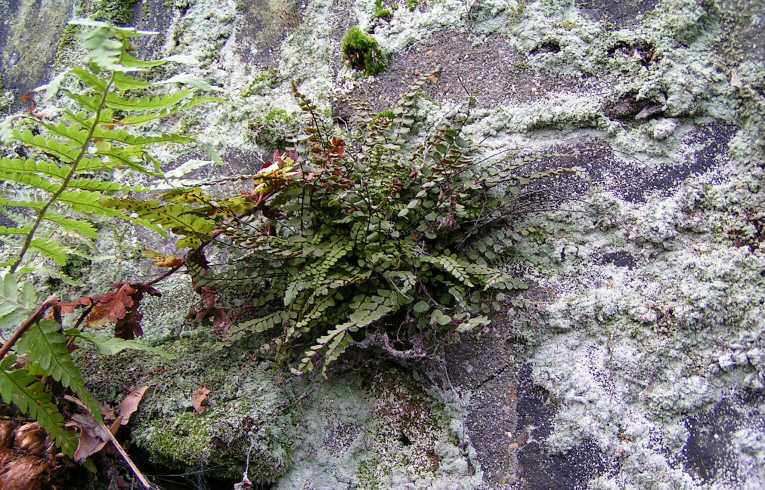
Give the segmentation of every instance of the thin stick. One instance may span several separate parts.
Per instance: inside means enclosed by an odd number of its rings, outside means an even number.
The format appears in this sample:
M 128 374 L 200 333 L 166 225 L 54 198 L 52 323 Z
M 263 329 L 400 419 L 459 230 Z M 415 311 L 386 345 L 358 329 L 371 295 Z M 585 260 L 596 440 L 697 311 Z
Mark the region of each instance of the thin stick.
M 151 490 L 152 488 L 150 483 L 138 468 L 112 433 L 104 424 L 101 424 L 103 429 L 110 439 L 111 443 L 120 454 L 124 460 L 141 483 L 146 489 Z
M 26 332 L 30 328 L 35 324 L 42 319 L 45 313 L 48 309 L 57 305 L 60 303 L 56 295 L 50 295 L 45 301 L 26 321 L 19 326 L 10 338 L 5 342 L 0 350 L 0 359 L 3 359 L 15 344 Z

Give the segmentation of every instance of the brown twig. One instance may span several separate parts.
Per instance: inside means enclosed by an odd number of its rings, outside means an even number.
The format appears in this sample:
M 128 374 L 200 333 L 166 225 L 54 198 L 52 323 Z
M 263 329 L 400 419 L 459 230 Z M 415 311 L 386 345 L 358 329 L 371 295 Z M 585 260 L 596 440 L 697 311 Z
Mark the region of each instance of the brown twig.
M 50 295 L 41 305 L 26 321 L 19 326 L 13 334 L 3 345 L 0 349 L 0 359 L 3 359 L 15 344 L 26 332 L 30 328 L 35 324 L 42 319 L 44 315 L 49 308 L 58 306 L 60 302 L 56 295 Z
M 151 286 L 165 279 L 173 274 L 183 267 L 186 263 L 179 265 L 172 268 L 163 274 L 152 280 L 144 284 L 147 286 Z
M 101 424 L 103 429 L 110 439 L 112 444 L 130 468 L 136 477 L 146 489 L 151 490 L 152 488 L 150 483 L 138 468 L 110 430 L 105 425 Z

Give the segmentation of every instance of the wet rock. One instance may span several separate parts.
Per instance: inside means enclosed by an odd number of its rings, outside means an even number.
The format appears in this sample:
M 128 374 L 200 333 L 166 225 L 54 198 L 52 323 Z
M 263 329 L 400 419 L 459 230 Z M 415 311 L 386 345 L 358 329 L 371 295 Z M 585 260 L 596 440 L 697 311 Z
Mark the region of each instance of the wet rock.
M 484 482 L 497 485 L 511 483 L 516 479 L 516 457 L 510 449 L 517 424 L 516 417 L 517 387 L 512 360 L 512 354 L 498 334 L 487 333 L 478 338 L 472 339 L 450 347 L 446 355 L 448 372 L 451 383 L 456 387 L 470 392 L 470 403 L 467 409 L 467 428 L 469 437 L 477 453 L 477 457 L 484 475 Z
M 239 2 L 236 26 L 237 48 L 245 61 L 260 68 L 264 68 L 278 65 L 281 44 L 287 36 L 301 24 L 304 5 L 300 0 L 248 0 Z
M 512 446 L 517 447 L 519 487 L 526 489 L 559 488 L 585 488 L 590 480 L 608 470 L 613 464 L 593 441 L 585 440 L 571 450 L 562 453 L 548 450 L 545 439 L 551 434 L 554 411 L 554 401 L 544 389 L 534 384 L 528 365 L 522 365 L 518 373 L 518 403 L 517 407 L 518 421 L 515 440 Z
M 724 398 L 710 410 L 698 416 L 690 417 L 686 423 L 690 434 L 680 456 L 680 460 L 686 468 L 703 482 L 721 481 L 735 488 L 741 487 L 748 478 L 761 476 L 762 468 L 750 464 L 741 464 L 735 455 L 736 447 L 736 438 L 747 434 L 756 435 L 755 440 L 762 440 L 762 431 L 765 427 L 765 416 L 760 409 L 750 407 L 756 404 L 757 397 L 743 395 Z M 760 442 L 749 455 L 754 461 L 765 462 Z

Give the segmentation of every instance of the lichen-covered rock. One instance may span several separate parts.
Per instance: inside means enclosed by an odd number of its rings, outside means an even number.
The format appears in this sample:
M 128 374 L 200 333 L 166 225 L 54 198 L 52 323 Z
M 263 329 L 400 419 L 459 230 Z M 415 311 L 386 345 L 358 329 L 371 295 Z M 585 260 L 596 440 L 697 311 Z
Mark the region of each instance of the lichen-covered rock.
M 159 465 L 188 469 L 217 463 L 229 477 L 238 479 L 250 450 L 250 476 L 282 488 L 759 488 L 765 486 L 763 433 L 765 370 L 765 215 L 765 44 L 761 0 L 649 0 L 622 2 L 583 0 L 434 0 L 392 10 L 391 18 L 376 18 L 374 0 L 256 1 L 179 0 L 165 10 L 152 0 L 150 12 L 167 12 L 161 19 L 137 12 L 136 20 L 164 31 L 164 54 L 192 54 L 200 63 L 183 69 L 225 90 L 226 103 L 196 109 L 176 122 L 225 157 L 225 164 L 202 166 L 192 177 L 249 173 L 275 140 L 254 138 L 252 127 L 276 108 L 295 113 L 289 82 L 293 80 L 329 114 L 331 98 L 361 99 L 380 111 L 396 99 L 415 76 L 442 67 L 440 84 L 419 107 L 431 123 L 475 94 L 479 104 L 465 132 L 493 159 L 505 154 L 525 159 L 534 170 L 576 166 L 581 171 L 535 189 L 540 200 L 493 244 L 512 251 L 510 269 L 532 286 L 523 296 L 510 298 L 507 318 L 468 342 L 446 349 L 445 365 L 429 366 L 427 380 L 385 365 L 337 371 L 328 382 L 303 382 L 273 374 L 264 360 L 250 357 L 262 341 L 224 347 L 199 334 L 172 336 L 184 330 L 185 311 L 195 299 L 186 279 L 161 285 L 167 296 L 145 302 L 146 332 L 179 357 L 171 362 L 135 354 L 103 358 L 80 353 L 91 386 L 106 401 L 118 401 L 131 385 L 148 384 L 151 388 L 134 421 L 133 440 Z M 386 72 L 363 79 L 341 62 L 342 33 L 356 23 L 372 35 L 390 58 Z M 122 249 L 148 243 L 146 236 L 127 234 L 120 240 L 102 237 L 103 256 L 91 266 L 106 281 L 104 260 L 118 261 L 120 274 L 146 276 L 145 266 Z M 24 21 L 14 20 L 0 28 L 0 47 L 22 39 Z M 191 406 L 191 393 L 201 385 L 211 389 L 208 411 L 198 415 Z M 2 68 L 5 88 L 18 88 L 6 58 L 15 51 L 5 48 Z M 168 150 L 159 156 L 173 168 L 186 157 Z
M 266 482 L 280 481 L 278 488 L 332 488 L 351 480 L 361 488 L 385 488 L 405 483 L 420 488 L 461 488 L 479 476 L 474 454 L 467 450 L 460 412 L 423 387 L 410 373 L 392 367 L 368 365 L 363 376 L 348 371 L 325 383 L 307 383 L 275 374 L 269 362 L 256 359 L 256 342 L 225 347 L 199 332 L 157 345 L 174 358 L 168 359 L 130 352 L 107 357 L 79 351 L 78 358 L 91 390 L 104 401 L 116 403 L 133 387 L 148 385 L 148 390 L 131 423 L 131 442 L 147 455 L 152 464 L 167 470 L 190 470 L 215 467 L 214 478 L 238 479 L 246 468 L 251 481 Z M 193 409 L 192 394 L 201 386 L 210 390 L 202 414 Z
M 271 482 L 281 476 L 290 465 L 294 435 L 293 386 L 278 377 L 266 362 L 260 362 L 251 351 L 252 344 L 225 347 L 198 331 L 158 345 L 174 358 L 168 359 L 128 351 L 110 357 L 96 356 L 91 352 L 82 352 L 78 356 L 89 386 L 100 399 L 116 403 L 133 387 L 148 386 L 148 390 L 133 420 L 132 439 L 135 446 L 146 452 L 153 463 L 163 468 L 184 470 L 213 465 L 216 469 L 215 477 L 240 478 L 249 459 L 249 474 L 252 481 Z M 199 388 L 210 389 L 202 413 L 198 413 L 192 406 L 192 394 Z

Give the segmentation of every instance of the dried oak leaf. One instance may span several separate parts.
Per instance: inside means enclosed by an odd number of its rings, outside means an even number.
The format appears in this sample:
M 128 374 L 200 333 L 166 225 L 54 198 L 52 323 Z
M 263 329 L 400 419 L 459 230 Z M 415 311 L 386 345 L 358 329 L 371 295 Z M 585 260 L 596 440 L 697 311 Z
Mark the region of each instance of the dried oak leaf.
M 136 411 L 148 388 L 148 386 L 142 386 L 131 391 L 123 400 L 120 405 L 119 412 L 119 417 L 123 426 L 128 424 L 131 416 Z
M 80 436 L 78 446 L 74 456 L 75 461 L 80 462 L 84 461 L 88 457 L 100 451 L 110 440 L 110 436 L 108 430 L 104 425 L 99 423 L 88 415 L 80 414 L 76 414 L 72 416 L 72 420 L 80 429 Z
M 203 386 L 196 389 L 192 394 L 192 405 L 194 409 L 197 413 L 204 413 L 208 408 L 202 404 L 205 402 L 210 391 L 208 388 Z
M 62 313 L 67 314 L 71 313 L 80 306 L 93 307 L 86 320 L 88 325 L 92 327 L 99 327 L 109 323 L 115 323 L 115 336 L 124 339 L 131 339 L 143 334 L 140 324 L 142 316 L 138 309 L 144 294 L 149 294 L 155 296 L 161 296 L 160 292 L 152 286 L 139 283 L 120 283 L 113 286 L 113 291 L 101 295 L 84 297 L 72 302 L 62 304 Z
M 107 323 L 122 320 L 135 305 L 135 301 L 133 295 L 137 293 L 137 290 L 127 283 L 123 283 L 114 291 L 95 297 L 95 305 L 87 320 L 88 325 L 95 327 L 101 326 Z

